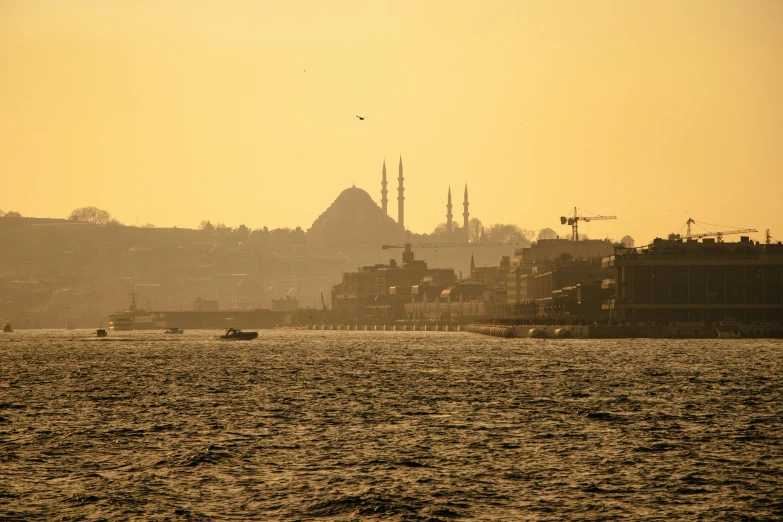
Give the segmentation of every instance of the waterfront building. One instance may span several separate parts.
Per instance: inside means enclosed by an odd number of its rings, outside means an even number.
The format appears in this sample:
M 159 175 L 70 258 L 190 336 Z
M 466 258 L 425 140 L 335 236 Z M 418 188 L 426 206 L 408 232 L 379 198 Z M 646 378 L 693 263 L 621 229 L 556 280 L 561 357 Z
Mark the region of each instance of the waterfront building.
M 606 287 L 616 286 L 616 295 L 602 306 L 613 322 L 666 324 L 673 323 L 716 323 L 729 318 L 744 324 L 781 324 L 783 320 L 783 244 L 760 244 L 743 236 L 739 242 L 727 243 L 716 242 L 714 238 L 704 238 L 701 242 L 674 238 L 669 240 L 657 239 L 648 247 L 640 249 L 617 249 L 613 255 L 604 258 L 603 266 L 612 270 L 613 278 L 605 282 Z
M 507 274 L 506 289 L 507 303 L 518 303 L 536 298 L 532 286 L 535 274 L 543 272 L 554 267 L 559 263 L 570 260 L 595 260 L 599 262 L 603 257 L 611 255 L 614 250 L 610 240 L 590 240 L 574 241 L 567 239 L 540 239 L 528 247 L 519 248 L 514 250 L 514 256 L 511 260 Z
M 370 320 L 387 320 L 406 319 L 404 304 L 416 299 L 415 295 L 426 296 L 424 285 L 433 285 L 448 288 L 456 283 L 456 275 L 452 269 L 437 269 L 429 268 L 424 260 L 416 260 L 409 242 L 405 246 L 401 266 L 392 258 L 389 263 L 360 267 L 357 271 L 344 273 L 342 282 L 332 288 L 332 304 L 335 321 L 352 322 Z M 416 286 L 416 294 L 412 293 Z
M 296 311 L 299 307 L 299 300 L 288 295 L 278 299 L 271 299 L 271 310 L 274 312 L 291 312 Z
M 502 256 L 499 266 L 491 266 L 477 267 L 472 254 L 470 268 L 470 279 L 485 285 L 484 295 L 482 297 L 483 301 L 488 302 L 501 302 L 505 303 L 507 300 L 507 285 L 508 279 L 507 275 L 510 269 L 510 256 Z

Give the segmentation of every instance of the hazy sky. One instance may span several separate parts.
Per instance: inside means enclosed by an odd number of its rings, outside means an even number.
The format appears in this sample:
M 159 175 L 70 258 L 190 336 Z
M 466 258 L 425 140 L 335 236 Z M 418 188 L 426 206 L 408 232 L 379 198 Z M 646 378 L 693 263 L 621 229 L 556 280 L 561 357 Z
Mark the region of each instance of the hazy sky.
M 735 227 L 771 228 L 773 236 L 783 237 L 783 1 L 660 1 L 318 1 L 67 1 L 3 0 L 0 13 L 0 209 L 41 217 L 65 217 L 75 207 L 95 204 L 127 224 L 192 227 L 203 219 L 253 227 L 301 226 L 305 228 L 353 181 L 379 201 L 381 165 L 386 157 L 390 180 L 390 214 L 396 218 L 396 178 L 399 153 L 405 164 L 406 226 L 417 232 L 428 232 L 445 219 L 446 191 L 451 183 L 458 217 L 464 183 L 469 184 L 472 215 L 485 223 L 510 222 L 532 230 L 548 226 L 566 235 L 557 218 L 575 206 L 620 217 L 617 221 L 586 223 L 581 230 L 594 238 L 632 234 L 639 242 L 680 229 L 687 218 Z

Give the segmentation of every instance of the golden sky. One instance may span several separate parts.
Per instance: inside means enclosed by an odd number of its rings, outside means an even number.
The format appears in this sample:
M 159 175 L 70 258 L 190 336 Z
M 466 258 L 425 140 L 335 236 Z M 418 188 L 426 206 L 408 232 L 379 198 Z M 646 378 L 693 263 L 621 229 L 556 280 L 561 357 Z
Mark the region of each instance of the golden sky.
M 688 217 L 710 223 L 763 230 L 783 239 L 783 2 L 776 0 L 523 1 L 392 0 L 320 1 L 3 0 L 0 11 L 0 209 L 41 217 L 66 217 L 74 207 L 94 205 L 108 210 L 125 224 L 194 227 L 203 219 L 253 227 L 307 226 L 353 181 L 379 201 L 381 165 L 385 157 L 389 173 L 390 213 L 396 218 L 396 174 L 400 152 L 405 166 L 406 226 L 417 232 L 428 232 L 445 219 L 446 192 L 450 183 L 458 216 L 465 182 L 469 186 L 472 215 L 486 223 L 513 223 L 532 229 L 550 227 L 565 235 L 558 218 L 574 206 L 619 217 L 617 221 L 587 223 L 580 229 L 592 238 L 634 236 L 639 243 L 680 229 Z

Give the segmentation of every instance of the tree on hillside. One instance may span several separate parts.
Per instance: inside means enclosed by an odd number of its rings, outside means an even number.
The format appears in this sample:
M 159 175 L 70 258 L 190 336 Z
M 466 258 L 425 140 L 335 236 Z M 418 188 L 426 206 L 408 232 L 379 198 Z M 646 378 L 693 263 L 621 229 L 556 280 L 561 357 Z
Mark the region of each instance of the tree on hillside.
M 494 224 L 485 229 L 488 241 L 493 242 L 509 244 L 529 244 L 529 240 L 524 231 L 517 226 L 512 224 Z M 533 236 L 531 233 L 531 239 Z
M 629 235 L 625 235 L 620 241 L 620 243 L 622 243 L 625 248 L 634 248 L 635 244 L 635 240 Z
M 560 236 L 552 229 L 550 228 L 544 228 L 539 231 L 537 239 L 540 240 L 545 239 L 543 240 L 550 239 L 556 239 Z
M 468 227 L 468 237 L 470 242 L 477 242 L 481 239 L 481 235 L 483 224 L 478 218 L 473 218 L 469 220 Z
M 246 239 L 250 233 L 250 229 L 243 224 L 240 225 L 240 226 L 233 230 L 242 240 Z
M 443 235 L 447 233 L 447 223 L 439 223 L 434 229 L 432 233 L 432 235 Z
M 202 220 L 199 224 L 198 228 L 205 231 L 210 232 L 214 230 L 214 227 L 209 220 Z
M 0 211 L 0 217 L 9 218 L 21 218 L 22 216 L 19 212 L 15 211 L 10 211 L 4 214 Z
M 92 223 L 104 225 L 117 225 L 121 224 L 117 220 L 112 218 L 109 212 L 92 206 L 74 209 L 68 217 L 69 220 L 87 223 Z
M 447 227 L 447 223 L 444 222 L 437 225 L 431 234 L 433 236 L 444 236 L 448 235 Z M 461 233 L 462 229 L 457 223 L 452 223 L 452 234 Z

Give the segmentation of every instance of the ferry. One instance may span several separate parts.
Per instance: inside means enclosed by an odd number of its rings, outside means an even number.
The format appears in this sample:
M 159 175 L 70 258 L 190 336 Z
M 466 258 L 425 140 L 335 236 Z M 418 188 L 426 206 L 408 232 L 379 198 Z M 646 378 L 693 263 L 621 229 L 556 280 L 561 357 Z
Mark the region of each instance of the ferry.
M 132 291 L 129 297 L 130 305 L 128 310 L 117 312 L 110 314 L 108 324 L 110 330 L 117 331 L 144 330 L 158 329 L 166 327 L 165 321 L 159 319 L 156 314 L 137 307 L 136 302 L 136 293 Z
M 732 319 L 728 318 L 717 324 L 716 331 L 718 338 L 737 338 L 741 337 L 741 332 L 740 325 Z

